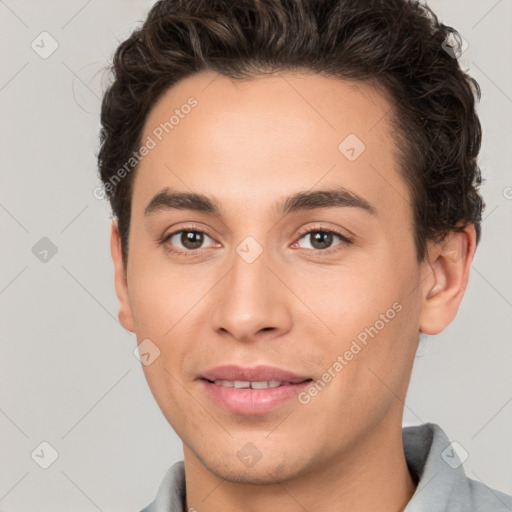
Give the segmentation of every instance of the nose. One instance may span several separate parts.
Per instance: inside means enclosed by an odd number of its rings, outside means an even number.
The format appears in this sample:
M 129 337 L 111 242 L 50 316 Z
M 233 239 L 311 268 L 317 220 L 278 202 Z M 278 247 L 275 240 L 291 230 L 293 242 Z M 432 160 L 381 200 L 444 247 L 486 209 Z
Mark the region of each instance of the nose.
M 278 278 L 280 272 L 278 266 L 270 262 L 265 251 L 254 261 L 250 262 L 241 257 L 238 253 L 234 253 L 231 271 L 224 278 L 217 288 L 217 294 L 211 319 L 216 332 L 224 336 L 229 336 L 241 342 L 248 342 L 263 338 L 267 339 L 279 337 L 290 330 L 292 325 L 291 302 L 292 298 L 290 293 Z

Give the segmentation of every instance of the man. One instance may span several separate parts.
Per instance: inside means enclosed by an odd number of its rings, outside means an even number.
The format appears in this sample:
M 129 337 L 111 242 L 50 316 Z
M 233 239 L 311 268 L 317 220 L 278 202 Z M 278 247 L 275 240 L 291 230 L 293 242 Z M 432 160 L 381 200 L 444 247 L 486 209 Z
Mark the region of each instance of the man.
M 436 335 L 453 322 L 466 288 L 471 264 L 479 237 L 483 203 L 479 194 L 480 174 L 476 161 L 482 136 L 473 103 L 479 85 L 459 68 L 451 29 L 440 24 L 428 8 L 407 1 L 219 0 L 165 0 L 154 4 L 143 26 L 118 47 L 113 63 L 114 79 L 103 100 L 99 171 L 114 212 L 111 245 L 121 325 L 137 335 L 144 372 L 159 407 L 183 442 L 184 460 L 169 469 L 148 512 L 195 510 L 200 512 L 263 511 L 512 511 L 512 498 L 467 478 L 445 433 L 434 423 L 401 430 L 403 407 L 420 333 Z

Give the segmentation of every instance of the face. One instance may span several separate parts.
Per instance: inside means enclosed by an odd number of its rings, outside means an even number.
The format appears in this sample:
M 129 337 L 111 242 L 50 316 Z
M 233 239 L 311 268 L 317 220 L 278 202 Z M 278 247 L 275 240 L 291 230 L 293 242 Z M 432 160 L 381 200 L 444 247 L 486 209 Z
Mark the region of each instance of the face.
M 409 191 L 399 173 L 389 103 L 369 85 L 289 72 L 239 82 L 206 71 L 188 78 L 167 91 L 149 114 L 141 140 L 150 147 L 134 177 L 126 289 L 118 282 L 122 322 L 146 348 L 145 375 L 162 412 L 184 443 L 186 456 L 198 460 L 215 475 L 233 480 L 260 483 L 302 475 L 331 461 L 349 459 L 354 446 L 364 438 L 401 426 L 402 405 L 396 397 L 405 397 L 421 324 L 424 268 L 416 262 Z M 117 273 L 123 271 L 117 250 Z

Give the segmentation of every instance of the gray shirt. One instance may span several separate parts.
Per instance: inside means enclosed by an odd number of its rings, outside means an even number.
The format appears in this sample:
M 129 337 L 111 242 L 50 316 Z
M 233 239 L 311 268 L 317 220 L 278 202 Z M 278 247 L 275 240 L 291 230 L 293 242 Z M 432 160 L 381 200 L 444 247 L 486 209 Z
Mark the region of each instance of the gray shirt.
M 416 491 L 403 512 L 512 512 L 512 497 L 467 477 L 458 454 L 442 429 L 437 424 L 428 423 L 418 426 L 403 428 L 402 435 L 405 455 L 409 470 L 418 483 Z M 186 512 L 186 498 L 184 463 L 180 460 L 167 471 L 157 492 L 156 499 L 141 512 Z

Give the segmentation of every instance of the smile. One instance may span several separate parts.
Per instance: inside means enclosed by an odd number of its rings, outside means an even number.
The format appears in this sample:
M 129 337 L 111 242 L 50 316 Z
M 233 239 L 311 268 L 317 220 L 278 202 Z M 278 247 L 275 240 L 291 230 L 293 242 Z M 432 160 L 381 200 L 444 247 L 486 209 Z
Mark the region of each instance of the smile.
M 291 385 L 291 382 L 284 382 L 275 380 L 265 381 L 240 381 L 218 380 L 214 380 L 214 384 L 237 389 L 248 389 L 246 388 L 258 389 L 275 388 L 275 387 Z

